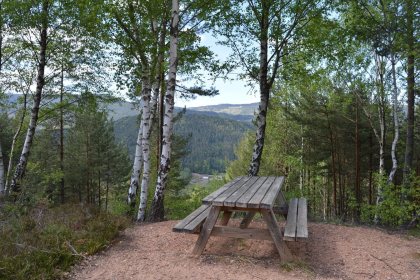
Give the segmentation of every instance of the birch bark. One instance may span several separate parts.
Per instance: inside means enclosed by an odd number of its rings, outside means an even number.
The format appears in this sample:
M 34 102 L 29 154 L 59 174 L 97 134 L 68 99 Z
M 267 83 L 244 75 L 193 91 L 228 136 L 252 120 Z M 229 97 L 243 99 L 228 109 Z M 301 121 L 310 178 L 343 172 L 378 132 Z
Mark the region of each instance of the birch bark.
M 146 217 L 147 201 L 148 191 L 148 187 L 150 176 L 150 155 L 149 142 L 151 130 L 155 118 L 157 106 L 157 99 L 158 99 L 161 80 L 161 75 L 163 60 L 163 50 L 165 46 L 166 26 L 166 20 L 163 20 L 162 25 L 162 29 L 159 40 L 159 53 L 157 59 L 157 66 L 153 90 L 153 95 L 151 108 L 149 116 L 148 124 L 144 127 L 143 136 L 143 143 L 147 142 L 147 148 L 143 146 L 144 167 L 142 185 L 140 199 L 140 203 L 137 218 L 138 221 L 144 221 Z M 149 101 L 150 99 L 150 82 L 149 84 Z M 142 102 L 147 102 L 144 98 Z M 144 177 L 146 173 L 147 177 Z
M 5 188 L 4 187 L 4 169 L 3 155 L 1 145 L 1 140 L 0 143 L 0 195 L 2 194 Z
M 395 60 L 394 53 L 392 47 L 390 56 L 391 58 L 391 63 L 392 69 L 391 67 L 393 83 L 394 103 L 393 109 L 394 127 L 395 125 L 394 132 L 394 139 L 392 144 L 391 153 L 392 161 L 393 165 L 387 181 L 388 186 L 389 185 L 391 184 L 393 180 L 398 167 L 398 165 L 396 155 L 396 148 L 399 137 L 399 122 L 397 113 L 398 105 L 398 91 L 396 79 Z M 389 35 L 388 33 L 388 42 L 391 43 L 390 33 Z
M 23 102 L 21 118 L 20 119 L 19 126 L 16 132 L 13 137 L 10 153 L 8 167 L 7 171 L 5 187 L 5 191 L 7 191 L 9 185 L 8 184 L 10 173 L 12 169 L 13 161 L 12 161 L 14 154 L 14 148 L 21 131 L 26 114 L 27 102 L 27 93 L 25 93 L 23 97 L 24 98 Z
M 132 207 L 136 206 L 135 205 L 135 198 L 137 194 L 137 190 L 139 186 L 139 180 L 143 162 L 142 143 L 142 131 L 140 128 L 139 131 L 136 143 L 136 147 L 133 166 L 130 185 L 127 200 L 127 204 L 128 204 Z
M 42 22 L 40 36 L 40 44 L 39 61 L 37 77 L 37 83 L 34 98 L 33 104 L 31 110 L 31 116 L 29 125 L 22 152 L 17 167 L 13 176 L 10 188 L 12 192 L 18 192 L 20 187 L 21 181 L 24 175 L 32 144 L 38 119 L 38 113 L 42 95 L 42 91 L 45 83 L 44 76 L 46 61 L 47 35 L 47 22 L 48 10 L 49 6 L 48 1 L 43 1 L 42 8 Z
M 167 184 L 168 174 L 170 170 L 170 162 L 172 139 L 173 115 L 177 68 L 178 64 L 177 51 L 178 44 L 179 0 L 172 0 L 172 20 L 170 30 L 170 64 L 169 73 L 168 90 L 165 99 L 166 103 L 163 130 L 162 152 L 160 162 L 157 184 L 152 204 L 148 218 L 149 221 L 162 221 L 164 217 L 163 200 L 164 202 L 164 194 Z
M 260 45 L 260 58 L 259 79 L 260 93 L 259 112 L 257 118 L 257 125 L 256 138 L 253 150 L 253 154 L 251 160 L 250 167 L 248 172 L 248 176 L 256 176 L 258 175 L 264 144 L 266 123 L 266 119 L 269 97 L 269 92 L 270 88 L 267 81 L 268 65 L 268 35 L 269 21 L 268 17 L 269 11 L 269 7 L 266 1 L 262 1 L 262 6 L 260 26 L 261 30 Z

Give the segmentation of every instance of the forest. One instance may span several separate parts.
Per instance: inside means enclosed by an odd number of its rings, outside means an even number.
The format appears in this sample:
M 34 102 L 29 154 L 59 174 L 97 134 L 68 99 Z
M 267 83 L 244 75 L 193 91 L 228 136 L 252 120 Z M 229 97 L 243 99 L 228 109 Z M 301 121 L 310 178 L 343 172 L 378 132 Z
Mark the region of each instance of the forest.
M 0 0 L 0 219 L 4 226 L 0 236 L 0 251 L 10 253 L 0 255 L 0 277 L 7 278 L 19 271 L 18 278 L 24 279 L 33 272 L 40 278 L 58 277 L 57 267 L 65 270 L 74 262 L 105 247 L 130 220 L 155 222 L 182 218 L 196 208 L 202 198 L 236 176 L 286 176 L 285 192 L 288 197 L 308 197 L 309 216 L 314 220 L 350 222 L 393 228 L 414 228 L 420 226 L 419 105 L 418 101 L 420 4 L 418 0 L 289 0 L 206 0 L 107 1 L 103 0 Z M 174 107 L 175 98 L 193 99 L 197 96 L 224 95 L 210 82 L 237 80 L 246 81 L 260 100 L 252 127 L 226 119 L 180 113 Z M 118 124 L 110 117 L 109 104 L 129 99 L 138 110 L 138 118 Z M 186 189 L 191 171 L 210 172 L 226 171 L 226 178 L 214 180 L 208 188 L 197 187 Z M 201 43 L 202 35 L 217 37 L 217 44 L 229 50 L 230 55 L 222 60 L 213 49 Z M 128 150 L 115 135 L 117 129 L 137 132 Z M 201 145 L 178 122 L 206 139 L 206 147 L 197 152 L 190 147 Z M 47 263 L 44 270 L 38 270 L 36 262 Z M 45 255 L 45 251 L 54 253 L 56 257 Z

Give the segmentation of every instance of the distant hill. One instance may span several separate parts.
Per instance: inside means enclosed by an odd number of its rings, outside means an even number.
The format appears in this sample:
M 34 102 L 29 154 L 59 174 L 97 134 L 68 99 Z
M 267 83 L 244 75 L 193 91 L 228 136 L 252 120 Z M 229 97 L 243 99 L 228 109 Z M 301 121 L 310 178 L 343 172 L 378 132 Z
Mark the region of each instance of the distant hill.
M 221 114 L 237 115 L 241 115 L 254 116 L 254 111 L 258 110 L 259 103 L 252 103 L 248 104 L 226 104 L 212 105 L 196 107 L 191 107 L 188 109 L 195 111 L 210 111 L 215 112 Z
M 253 119 L 255 119 L 254 113 L 258 108 L 258 103 L 253 103 L 249 104 L 227 104 L 213 105 L 197 107 L 187 107 L 186 115 L 193 114 L 200 115 L 217 116 L 234 120 L 251 123 Z M 124 117 L 131 116 L 137 116 L 139 112 L 131 103 L 127 102 L 118 102 L 120 103 L 115 103 L 108 106 L 108 109 L 110 109 L 110 117 L 112 117 L 116 120 Z M 180 107 L 175 107 L 175 112 L 179 112 L 183 109 Z
M 246 132 L 253 129 L 252 124 L 224 118 L 217 116 L 213 116 L 194 114 L 187 114 L 174 124 L 174 134 L 188 136 L 191 132 L 192 136 L 187 148 L 192 153 L 182 159 L 183 167 L 187 167 L 193 172 L 211 174 L 215 171 L 220 173 L 225 172 L 225 158 L 231 160 L 235 160 L 234 150 L 234 146 L 244 138 Z M 122 141 L 128 148 L 130 157 L 134 154 L 138 131 L 137 116 L 131 116 L 116 120 L 114 124 L 114 131 L 117 141 Z

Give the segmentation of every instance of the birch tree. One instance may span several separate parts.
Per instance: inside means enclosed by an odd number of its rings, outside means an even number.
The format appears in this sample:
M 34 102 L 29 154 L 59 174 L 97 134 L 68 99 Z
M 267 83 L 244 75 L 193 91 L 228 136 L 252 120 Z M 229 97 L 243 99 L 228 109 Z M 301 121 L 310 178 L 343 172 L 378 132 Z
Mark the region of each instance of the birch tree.
M 134 66 L 135 69 L 140 69 L 141 95 L 141 120 L 136 148 L 135 160 L 133 165 L 132 176 L 127 199 L 127 203 L 134 205 L 134 199 L 137 193 L 137 188 L 139 187 L 141 168 L 143 165 L 141 187 L 140 202 L 137 220 L 143 221 L 145 217 L 149 181 L 150 177 L 150 155 L 149 140 L 157 105 L 157 99 L 159 94 L 161 71 L 163 60 L 163 54 L 165 47 L 166 23 L 166 1 L 160 1 L 157 5 L 149 3 L 133 3 L 129 2 L 124 4 L 125 13 L 123 14 L 116 10 L 113 11 L 114 18 L 128 40 L 124 40 L 119 43 L 122 47 L 125 53 L 130 59 L 134 58 L 140 66 Z M 153 86 L 153 97 L 151 97 L 152 88 Z
M 246 1 L 236 0 L 234 1 L 225 1 L 219 17 L 215 17 L 214 24 L 216 28 L 215 33 L 228 38 L 220 43 L 230 47 L 233 52 L 231 59 L 238 62 L 234 65 L 241 68 L 244 72 L 240 77 L 258 84 L 260 97 L 259 110 L 257 118 L 257 130 L 253 153 L 249 169 L 248 176 L 254 176 L 258 175 L 264 143 L 267 111 L 271 88 L 282 66 L 282 58 L 288 56 L 289 50 L 300 49 L 304 44 L 305 39 L 304 28 L 310 21 L 321 16 L 323 1 L 312 0 L 298 1 L 256 0 Z
M 165 113 L 163 129 L 162 151 L 161 155 L 156 188 L 148 218 L 149 221 L 161 221 L 164 217 L 163 206 L 164 196 L 164 192 L 167 185 L 168 174 L 170 170 L 172 137 L 174 102 L 178 61 L 178 34 L 179 12 L 179 0 L 172 0 L 172 16 L 170 28 L 170 55 L 169 70 L 168 87 L 165 99 L 166 106 L 165 107 Z

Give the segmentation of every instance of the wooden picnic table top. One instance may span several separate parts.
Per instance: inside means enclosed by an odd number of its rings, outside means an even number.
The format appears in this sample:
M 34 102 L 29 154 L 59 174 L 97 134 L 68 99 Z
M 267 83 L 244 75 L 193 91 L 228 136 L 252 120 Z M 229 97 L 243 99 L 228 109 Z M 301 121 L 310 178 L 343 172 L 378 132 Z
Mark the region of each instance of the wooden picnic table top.
M 202 204 L 206 205 L 231 207 L 242 208 L 267 209 L 272 209 L 275 202 L 279 195 L 284 181 L 284 177 L 256 177 L 258 176 L 250 177 L 245 176 L 243 177 L 237 177 L 203 199 L 202 200 Z

